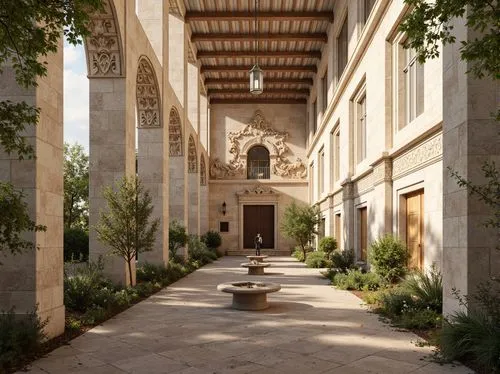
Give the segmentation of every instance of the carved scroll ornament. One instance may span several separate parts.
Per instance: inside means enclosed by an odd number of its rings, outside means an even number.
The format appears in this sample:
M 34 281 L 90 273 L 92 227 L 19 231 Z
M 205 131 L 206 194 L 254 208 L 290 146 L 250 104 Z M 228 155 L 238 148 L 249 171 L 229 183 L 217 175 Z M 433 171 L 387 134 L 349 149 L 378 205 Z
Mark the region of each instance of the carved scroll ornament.
M 157 128 L 161 127 L 159 103 L 160 101 L 158 86 L 156 76 L 153 67 L 147 58 L 142 57 L 139 62 L 136 85 L 136 89 L 138 118 L 138 128 Z
M 229 152 L 231 156 L 229 163 L 224 163 L 220 159 L 216 158 L 212 160 L 210 170 L 210 176 L 215 179 L 230 178 L 243 178 L 246 170 L 246 159 L 242 155 L 242 150 L 248 151 L 251 146 L 261 144 L 269 144 L 271 149 L 270 152 L 275 158 L 275 162 L 273 166 L 273 173 L 278 176 L 286 178 L 297 178 L 304 179 L 307 175 L 307 170 L 305 165 L 299 157 L 295 162 L 290 161 L 286 156 L 290 151 L 285 141 L 288 137 L 288 133 L 275 130 L 265 119 L 261 111 L 257 110 L 252 119 L 242 130 L 231 132 L 228 135 L 230 146 Z

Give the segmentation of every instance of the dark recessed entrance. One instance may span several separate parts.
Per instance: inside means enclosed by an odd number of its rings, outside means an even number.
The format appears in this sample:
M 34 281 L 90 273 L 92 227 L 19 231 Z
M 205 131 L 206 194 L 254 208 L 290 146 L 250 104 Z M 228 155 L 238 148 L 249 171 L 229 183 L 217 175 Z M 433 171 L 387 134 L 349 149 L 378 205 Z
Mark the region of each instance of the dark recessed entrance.
M 254 238 L 258 232 L 263 238 L 262 248 L 267 249 L 274 249 L 274 205 L 244 205 L 243 219 L 244 235 L 244 248 L 254 248 Z

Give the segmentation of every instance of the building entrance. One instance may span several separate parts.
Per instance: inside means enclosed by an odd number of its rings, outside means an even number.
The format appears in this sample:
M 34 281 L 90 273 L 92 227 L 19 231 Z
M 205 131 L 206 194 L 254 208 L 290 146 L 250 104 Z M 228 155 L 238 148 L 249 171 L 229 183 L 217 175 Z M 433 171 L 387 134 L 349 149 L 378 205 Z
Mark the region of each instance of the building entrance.
M 257 233 L 261 234 L 263 241 L 261 248 L 266 249 L 273 249 L 275 240 L 274 235 L 274 221 L 275 223 L 274 214 L 275 205 L 243 205 L 243 241 L 245 249 L 254 248 L 254 239 Z

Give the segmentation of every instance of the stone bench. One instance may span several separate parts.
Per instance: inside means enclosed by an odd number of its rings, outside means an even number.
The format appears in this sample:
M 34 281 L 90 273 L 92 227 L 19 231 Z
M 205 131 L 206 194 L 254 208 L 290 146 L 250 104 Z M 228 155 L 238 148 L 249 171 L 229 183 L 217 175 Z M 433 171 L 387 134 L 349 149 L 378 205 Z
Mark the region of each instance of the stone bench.
M 260 282 L 237 281 L 239 282 L 234 282 L 219 284 L 217 288 L 220 291 L 233 294 L 232 307 L 239 310 L 262 310 L 269 307 L 267 300 L 267 294 L 281 290 L 281 284 Z

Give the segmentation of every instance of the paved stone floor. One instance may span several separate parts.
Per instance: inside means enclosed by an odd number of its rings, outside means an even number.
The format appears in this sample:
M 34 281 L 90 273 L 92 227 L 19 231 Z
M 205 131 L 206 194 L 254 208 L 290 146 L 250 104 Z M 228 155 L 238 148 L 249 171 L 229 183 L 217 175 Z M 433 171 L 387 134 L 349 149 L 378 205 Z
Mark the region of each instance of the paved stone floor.
M 344 374 L 365 373 L 404 374 L 473 373 L 463 366 L 435 364 L 425 357 L 431 353 L 430 347 L 418 347 L 414 344 L 419 338 L 411 333 L 397 331 L 380 322 L 377 316 L 366 311 L 360 300 L 349 292 L 334 290 L 316 269 L 308 269 L 294 259 L 286 257 L 274 257 L 267 259 L 273 266 L 265 270 L 269 275 L 248 277 L 245 269 L 239 267 L 244 257 L 226 257 L 197 271 L 74 340 L 33 364 L 29 373 L 90 373 L 95 374 L 134 373 L 170 373 L 187 374 L 210 373 L 340 373 Z M 282 291 L 268 295 L 271 308 L 257 312 L 236 311 L 230 308 L 231 295 L 218 292 L 215 287 L 222 282 L 245 279 L 266 280 L 281 283 Z

